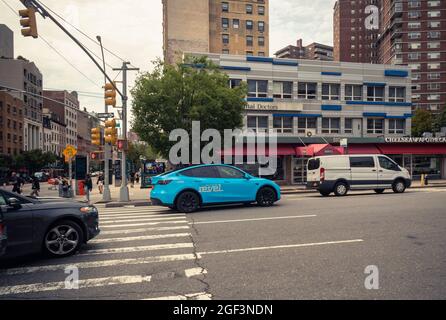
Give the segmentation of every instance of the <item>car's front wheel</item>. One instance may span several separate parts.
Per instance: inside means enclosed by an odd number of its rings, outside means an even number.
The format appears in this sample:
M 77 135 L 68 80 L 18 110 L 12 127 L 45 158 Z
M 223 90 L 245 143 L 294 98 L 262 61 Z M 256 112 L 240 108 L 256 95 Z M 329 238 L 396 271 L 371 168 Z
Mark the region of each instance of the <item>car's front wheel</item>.
M 266 207 L 272 206 L 275 203 L 276 199 L 276 194 L 274 190 L 272 188 L 268 187 L 264 187 L 258 191 L 256 200 L 259 206 Z
M 84 236 L 81 227 L 76 223 L 72 221 L 59 221 L 51 227 L 49 229 L 45 235 L 43 248 L 46 254 L 53 257 L 66 257 L 72 255 L 79 249 L 83 242 L 83 238 Z
M 191 213 L 197 211 L 200 205 L 200 202 L 197 193 L 187 191 L 180 194 L 176 202 L 176 207 L 177 211 L 184 213 Z

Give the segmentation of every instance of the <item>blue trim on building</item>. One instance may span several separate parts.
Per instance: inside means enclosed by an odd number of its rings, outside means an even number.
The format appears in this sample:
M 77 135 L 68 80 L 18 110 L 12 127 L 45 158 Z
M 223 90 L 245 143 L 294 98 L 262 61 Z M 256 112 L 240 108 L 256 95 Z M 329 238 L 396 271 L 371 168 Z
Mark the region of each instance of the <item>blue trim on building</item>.
M 413 106 L 412 105 L 412 103 L 408 102 L 390 102 L 370 101 L 346 101 L 346 104 L 351 105 L 371 105 L 390 106 L 409 107 Z
M 187 63 L 189 64 L 182 64 L 182 66 L 186 67 L 190 67 L 200 69 L 204 68 L 207 66 L 204 64 L 191 64 Z
M 273 114 L 273 117 L 302 117 L 313 118 L 322 117 L 322 114 L 311 114 L 293 113 L 288 113 L 286 114 Z
M 365 82 L 362 84 L 367 86 L 374 87 L 385 87 L 386 85 L 386 83 L 370 82 Z
M 381 117 L 385 118 L 387 115 L 387 113 L 377 113 L 369 112 L 365 112 L 364 114 L 363 112 L 363 117 Z
M 393 115 L 389 115 L 384 118 L 389 119 L 406 119 L 406 117 L 404 116 L 397 116 Z
M 274 99 L 272 98 L 268 98 L 258 97 L 260 98 L 254 97 L 248 97 L 247 100 L 249 102 L 274 102 Z
M 407 118 L 411 118 L 414 116 L 410 113 L 407 113 L 403 115 Z
M 260 62 L 273 63 L 274 61 L 274 59 L 272 58 L 264 57 L 248 56 L 246 57 L 246 61 L 253 62 Z
M 342 73 L 340 72 L 321 72 L 321 75 L 334 76 L 342 76 Z
M 321 110 L 326 111 L 342 111 L 342 105 L 321 105 Z
M 273 60 L 272 64 L 275 65 L 289 66 L 293 66 L 297 67 L 299 66 L 298 62 L 288 61 Z
M 409 74 L 408 71 L 402 70 L 385 70 L 385 76 L 394 77 L 408 77 Z
M 249 67 L 233 66 L 220 66 L 221 69 L 235 71 L 251 71 L 251 68 Z

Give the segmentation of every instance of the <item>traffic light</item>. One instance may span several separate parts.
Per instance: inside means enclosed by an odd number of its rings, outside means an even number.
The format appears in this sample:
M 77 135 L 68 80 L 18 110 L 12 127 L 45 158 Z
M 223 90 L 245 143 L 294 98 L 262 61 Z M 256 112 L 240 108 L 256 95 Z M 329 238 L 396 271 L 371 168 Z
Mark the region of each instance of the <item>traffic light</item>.
M 105 141 L 106 143 L 110 143 L 112 145 L 116 145 L 118 132 L 117 131 L 116 127 L 116 123 L 115 119 L 112 119 L 105 122 Z
M 93 145 L 100 146 L 102 144 L 101 141 L 101 129 L 99 127 L 91 129 L 91 142 Z
M 117 144 L 117 148 L 119 151 L 128 150 L 128 145 L 126 140 L 118 140 Z
M 24 37 L 28 37 L 32 36 L 33 38 L 37 38 L 38 36 L 37 28 L 36 15 L 36 11 L 33 7 L 29 7 L 26 9 L 19 10 L 19 14 L 21 18 L 20 23 L 23 28 L 22 28 L 21 32 Z
M 104 87 L 105 91 L 105 104 L 108 106 L 116 107 L 116 91 L 114 85 L 110 83 L 106 83 Z

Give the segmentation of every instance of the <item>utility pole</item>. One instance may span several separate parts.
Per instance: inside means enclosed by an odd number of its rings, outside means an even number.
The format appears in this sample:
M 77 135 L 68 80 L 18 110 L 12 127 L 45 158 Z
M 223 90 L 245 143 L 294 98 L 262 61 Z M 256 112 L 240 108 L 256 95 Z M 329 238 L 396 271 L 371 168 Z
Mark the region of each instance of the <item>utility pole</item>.
M 127 139 L 127 103 L 128 99 L 127 92 L 127 71 L 139 71 L 139 68 L 128 68 L 129 62 L 123 62 L 122 68 L 114 68 L 113 71 L 122 71 L 123 77 L 122 84 L 123 82 L 122 95 L 122 138 L 126 141 L 125 146 L 128 146 Z M 121 184 L 119 202 L 129 202 L 129 192 L 128 188 L 126 155 L 126 148 L 123 148 L 122 152 L 121 165 L 122 182 Z
M 108 143 L 104 143 L 104 181 L 103 202 L 107 202 L 111 201 L 111 197 L 109 175 L 109 160 L 111 151 L 111 147 Z M 102 54 L 103 65 L 103 69 L 105 72 L 106 68 L 105 59 L 103 46 L 102 44 L 102 40 L 100 36 L 96 37 L 100 45 Z M 108 113 L 108 106 L 106 102 L 105 105 L 105 113 Z M 107 82 L 107 78 L 104 72 L 104 86 Z M 109 119 L 105 119 L 106 121 Z

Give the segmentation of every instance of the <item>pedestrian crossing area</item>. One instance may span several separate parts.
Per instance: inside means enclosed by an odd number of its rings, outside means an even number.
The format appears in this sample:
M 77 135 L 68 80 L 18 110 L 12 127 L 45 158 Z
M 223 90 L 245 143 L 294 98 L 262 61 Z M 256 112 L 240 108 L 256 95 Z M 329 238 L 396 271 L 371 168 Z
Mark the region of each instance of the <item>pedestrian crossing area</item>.
M 193 240 L 192 230 L 185 214 L 180 214 L 169 209 L 149 206 L 145 207 L 106 208 L 98 205 L 101 234 L 97 238 L 90 240 L 75 256 L 58 259 L 35 258 L 17 265 L 0 266 L 0 299 L 115 299 L 148 300 L 208 300 L 213 297 L 207 290 L 205 279 L 208 271 L 202 267 Z

